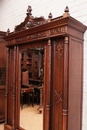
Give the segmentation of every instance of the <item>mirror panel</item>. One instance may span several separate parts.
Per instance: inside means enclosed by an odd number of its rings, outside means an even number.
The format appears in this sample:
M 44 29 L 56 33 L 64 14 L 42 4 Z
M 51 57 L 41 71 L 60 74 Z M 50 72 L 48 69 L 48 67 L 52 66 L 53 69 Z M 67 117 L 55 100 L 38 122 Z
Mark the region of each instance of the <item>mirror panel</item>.
M 44 47 L 32 47 L 34 48 L 29 48 L 21 50 L 20 55 L 21 66 L 20 80 L 20 112 L 20 126 L 25 129 L 27 130 L 31 129 L 32 130 L 39 130 L 37 129 L 43 130 L 43 101 L 44 95 L 43 95 L 44 77 Z

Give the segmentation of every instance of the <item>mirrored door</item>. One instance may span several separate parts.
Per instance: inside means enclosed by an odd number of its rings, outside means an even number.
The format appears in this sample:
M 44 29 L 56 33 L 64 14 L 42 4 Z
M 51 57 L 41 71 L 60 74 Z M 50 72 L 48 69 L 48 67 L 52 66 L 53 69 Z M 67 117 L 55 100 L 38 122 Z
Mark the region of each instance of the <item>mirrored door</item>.
M 44 91 L 44 55 L 45 55 L 44 51 L 44 47 L 33 47 L 31 48 L 26 48 L 22 50 L 21 49 L 20 56 L 20 69 L 21 67 L 20 76 L 20 126 L 26 130 L 43 130 L 43 110 L 44 94 L 43 89 Z

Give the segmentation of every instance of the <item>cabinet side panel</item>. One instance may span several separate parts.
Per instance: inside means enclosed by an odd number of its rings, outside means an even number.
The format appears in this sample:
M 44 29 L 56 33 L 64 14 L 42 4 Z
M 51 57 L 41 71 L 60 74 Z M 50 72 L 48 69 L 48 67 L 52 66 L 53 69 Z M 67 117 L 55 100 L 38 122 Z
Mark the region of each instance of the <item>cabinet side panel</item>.
M 82 41 L 80 41 L 76 39 L 71 38 L 70 41 L 71 39 L 69 46 L 69 89 L 68 93 L 69 91 L 68 96 L 68 130 L 81 130 L 81 119 L 82 103 L 82 80 L 83 62 L 82 64 L 83 60 L 83 56 L 82 54 L 83 50 L 83 46 Z

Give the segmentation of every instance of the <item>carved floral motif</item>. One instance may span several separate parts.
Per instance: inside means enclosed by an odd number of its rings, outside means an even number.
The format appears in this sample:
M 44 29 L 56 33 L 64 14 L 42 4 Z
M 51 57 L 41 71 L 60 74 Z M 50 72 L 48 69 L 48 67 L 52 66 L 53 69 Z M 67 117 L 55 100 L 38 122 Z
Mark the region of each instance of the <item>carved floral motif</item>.
M 63 54 L 63 41 L 59 41 L 56 46 L 56 49 L 58 57 L 61 58 Z

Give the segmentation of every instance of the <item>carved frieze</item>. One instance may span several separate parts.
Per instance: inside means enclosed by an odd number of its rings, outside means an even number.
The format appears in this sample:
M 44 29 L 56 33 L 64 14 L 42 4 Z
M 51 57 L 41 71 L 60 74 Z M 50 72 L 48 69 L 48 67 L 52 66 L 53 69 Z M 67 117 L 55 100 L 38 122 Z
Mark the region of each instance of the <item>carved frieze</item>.
M 8 42 L 9 45 L 13 44 L 17 44 L 22 42 L 26 42 L 32 40 L 36 39 L 35 40 L 42 38 L 49 37 L 50 37 L 54 36 L 55 34 L 55 36 L 61 34 L 65 32 L 66 32 L 66 27 L 64 26 L 62 27 L 60 27 L 53 29 L 41 32 L 36 33 L 31 35 L 29 35 L 15 39 L 12 40 Z
M 54 35 L 59 34 L 66 32 L 66 27 L 65 26 L 63 27 L 55 28 L 51 30 L 50 31 L 50 35 Z

